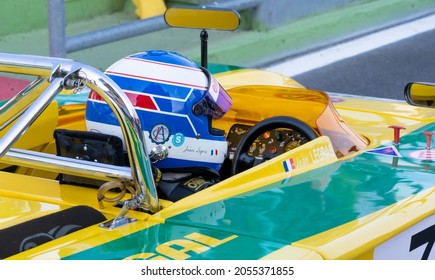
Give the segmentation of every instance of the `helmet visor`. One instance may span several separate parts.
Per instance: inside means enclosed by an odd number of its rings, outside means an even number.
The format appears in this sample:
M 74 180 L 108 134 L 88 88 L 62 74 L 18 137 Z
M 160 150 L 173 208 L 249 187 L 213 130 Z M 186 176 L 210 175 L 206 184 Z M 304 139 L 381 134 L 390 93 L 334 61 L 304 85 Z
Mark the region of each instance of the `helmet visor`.
M 203 114 L 213 118 L 214 119 L 218 119 L 222 117 L 230 108 L 232 104 L 232 99 L 213 76 L 209 72 L 206 68 L 201 68 L 206 75 L 208 79 L 208 89 L 203 98 L 199 102 L 194 105 L 194 110 L 193 110 L 195 114 Z

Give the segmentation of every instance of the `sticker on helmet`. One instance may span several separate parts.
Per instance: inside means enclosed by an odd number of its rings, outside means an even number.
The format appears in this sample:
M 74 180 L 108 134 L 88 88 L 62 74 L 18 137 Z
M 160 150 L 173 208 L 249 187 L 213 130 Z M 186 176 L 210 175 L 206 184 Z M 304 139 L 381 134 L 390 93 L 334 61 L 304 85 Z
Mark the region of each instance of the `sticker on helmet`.
M 180 147 L 184 143 L 185 139 L 184 135 L 181 133 L 177 133 L 173 136 L 172 140 L 172 144 L 176 147 Z
M 167 141 L 168 141 L 170 134 L 169 128 L 166 125 L 160 124 L 156 125 L 152 128 L 152 129 L 149 136 L 152 142 L 157 144 L 161 144 L 166 142 Z

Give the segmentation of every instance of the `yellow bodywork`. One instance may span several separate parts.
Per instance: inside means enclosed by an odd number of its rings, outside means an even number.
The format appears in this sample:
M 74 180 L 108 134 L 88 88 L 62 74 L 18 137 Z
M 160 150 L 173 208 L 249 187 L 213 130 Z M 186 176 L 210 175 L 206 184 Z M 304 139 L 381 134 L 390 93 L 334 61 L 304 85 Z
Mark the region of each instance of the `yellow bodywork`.
M 330 165 L 332 174 L 335 165 L 364 151 L 358 151 L 354 154 L 337 157 L 329 137 L 322 136 L 302 146 L 270 160 L 263 166 L 258 166 L 225 180 L 225 184 L 217 184 L 177 203 L 161 200 L 162 210 L 153 215 L 138 211 L 130 211 L 128 216 L 138 221 L 112 231 L 102 228 L 97 225 L 71 234 L 11 257 L 9 259 L 59 259 L 114 240 L 141 230 L 160 224 L 164 224 L 165 220 L 185 212 L 190 209 L 202 206 L 258 188 L 270 182 L 285 180 L 307 171 Z M 377 246 L 417 222 L 434 214 L 435 196 L 435 188 L 433 187 L 379 211 L 329 230 L 287 245 L 263 257 L 263 259 L 372 259 Z M 304 89 L 298 82 L 281 75 L 263 71 L 244 69 L 216 75 L 217 79 L 233 98 L 233 102 L 240 105 L 227 113 L 223 119 L 214 122 L 215 126 L 226 131 L 236 122 L 247 124 L 253 124 L 270 116 L 288 114 L 289 108 L 292 116 L 297 117 L 316 128 L 317 116 L 322 114 L 329 103 L 327 98 L 321 102 L 306 100 L 307 95 L 322 99 L 326 94 Z M 104 203 L 104 209 L 100 207 L 96 189 L 59 184 L 55 179 L 58 174 L 25 168 L 20 168 L 16 173 L 0 172 L 0 203 L 2 207 L 0 219 L 3 228 L 42 216 L 55 211 L 75 205 L 88 205 L 100 211 L 109 219 L 113 219 L 119 214 L 120 208 L 108 203 Z M 409 106 L 402 101 L 364 99 L 348 96 L 331 95 L 330 100 L 338 113 L 356 134 L 365 136 L 358 139 L 365 150 L 393 141 L 393 132 L 389 125 L 405 126 L 402 136 L 435 120 L 435 116 L 430 109 Z M 55 128 L 85 129 L 83 110 L 85 105 L 68 105 L 59 108 L 54 101 L 13 147 L 23 148 L 54 153 L 53 132 Z M 273 103 L 275 97 L 289 93 L 303 95 L 305 99 L 297 100 L 292 96 L 291 102 Z M 290 173 L 282 173 L 282 162 L 291 157 L 299 166 Z M 317 149 L 331 151 L 317 158 L 312 153 Z M 270 89 L 276 87 L 272 94 L 261 93 L 266 84 Z M 252 96 L 250 90 L 257 92 Z M 258 83 L 252 86 L 252 80 Z M 288 88 L 283 90 L 277 86 Z M 253 87 L 244 87 L 249 84 Z

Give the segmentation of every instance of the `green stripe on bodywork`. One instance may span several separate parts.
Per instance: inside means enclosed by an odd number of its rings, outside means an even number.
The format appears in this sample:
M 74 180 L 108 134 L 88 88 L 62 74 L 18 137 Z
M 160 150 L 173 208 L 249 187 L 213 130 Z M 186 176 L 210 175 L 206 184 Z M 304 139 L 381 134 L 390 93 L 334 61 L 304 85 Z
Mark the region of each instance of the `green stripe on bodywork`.
M 348 160 L 342 161 L 271 184 L 259 189 L 196 208 L 167 219 L 165 223 L 113 241 L 71 256 L 66 259 L 89 259 L 124 258 L 142 252 L 151 252 L 157 254 L 156 246 L 175 239 L 179 239 L 193 232 L 198 232 L 216 238 L 223 238 L 234 235 L 238 237 L 220 246 L 214 247 L 200 254 L 192 253 L 190 259 L 257 259 L 295 241 L 309 237 L 375 212 L 435 185 L 434 162 L 414 160 L 406 156 L 412 151 L 426 148 L 426 139 L 421 132 L 425 130 L 434 131 L 435 125 L 430 124 L 401 138 L 401 142 L 396 148 L 403 154 L 400 158 L 364 153 Z
M 81 259 L 89 260 L 94 259 L 104 260 L 113 259 L 124 259 L 142 253 L 149 253 L 142 259 L 151 259 L 157 256 L 163 256 L 156 251 L 156 247 L 169 241 L 177 243 L 177 240 L 186 241 L 186 236 L 193 233 L 198 233 L 218 239 L 223 239 L 233 236 L 228 233 L 192 227 L 190 226 L 174 225 L 169 223 L 157 225 L 96 247 L 65 258 L 66 260 Z M 204 246 L 207 249 L 200 253 L 189 251 L 185 254 L 191 255 L 190 259 L 252 259 L 252 256 L 263 256 L 282 247 L 282 244 L 261 240 L 257 240 L 247 237 L 239 236 L 232 240 L 216 247 Z M 243 251 L 234 250 L 234 248 L 244 248 Z M 177 245 L 171 245 L 175 249 L 179 249 Z

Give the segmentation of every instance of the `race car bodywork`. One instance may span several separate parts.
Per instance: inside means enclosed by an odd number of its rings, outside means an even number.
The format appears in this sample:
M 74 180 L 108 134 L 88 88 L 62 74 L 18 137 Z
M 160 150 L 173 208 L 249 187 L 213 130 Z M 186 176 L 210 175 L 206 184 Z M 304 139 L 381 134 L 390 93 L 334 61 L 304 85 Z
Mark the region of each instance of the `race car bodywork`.
M 1 106 L 0 173 L 0 259 L 171 259 L 175 260 L 202 259 L 435 259 L 435 176 L 431 136 L 435 129 L 435 115 L 430 103 L 434 100 L 433 87 L 410 84 L 406 90 L 406 98 L 409 102 L 353 96 L 308 89 L 290 78 L 274 73 L 253 69 L 240 69 L 217 73 L 215 77 L 231 96 L 233 105 L 223 118 L 213 121 L 214 126 L 225 131 L 228 140 L 229 150 L 221 181 L 176 202 L 159 198 L 144 135 L 133 106 L 123 91 L 106 75 L 87 65 L 66 59 L 8 54 L 0 54 L 0 71 L 34 77 L 33 81 Z M 70 157 L 59 155 L 54 131 L 86 131 L 84 97 L 90 89 L 98 93 L 116 113 L 122 129 L 130 165 L 125 166 L 89 161 L 77 156 Z M 62 175 L 104 181 L 93 188 L 73 181 L 63 182 Z

